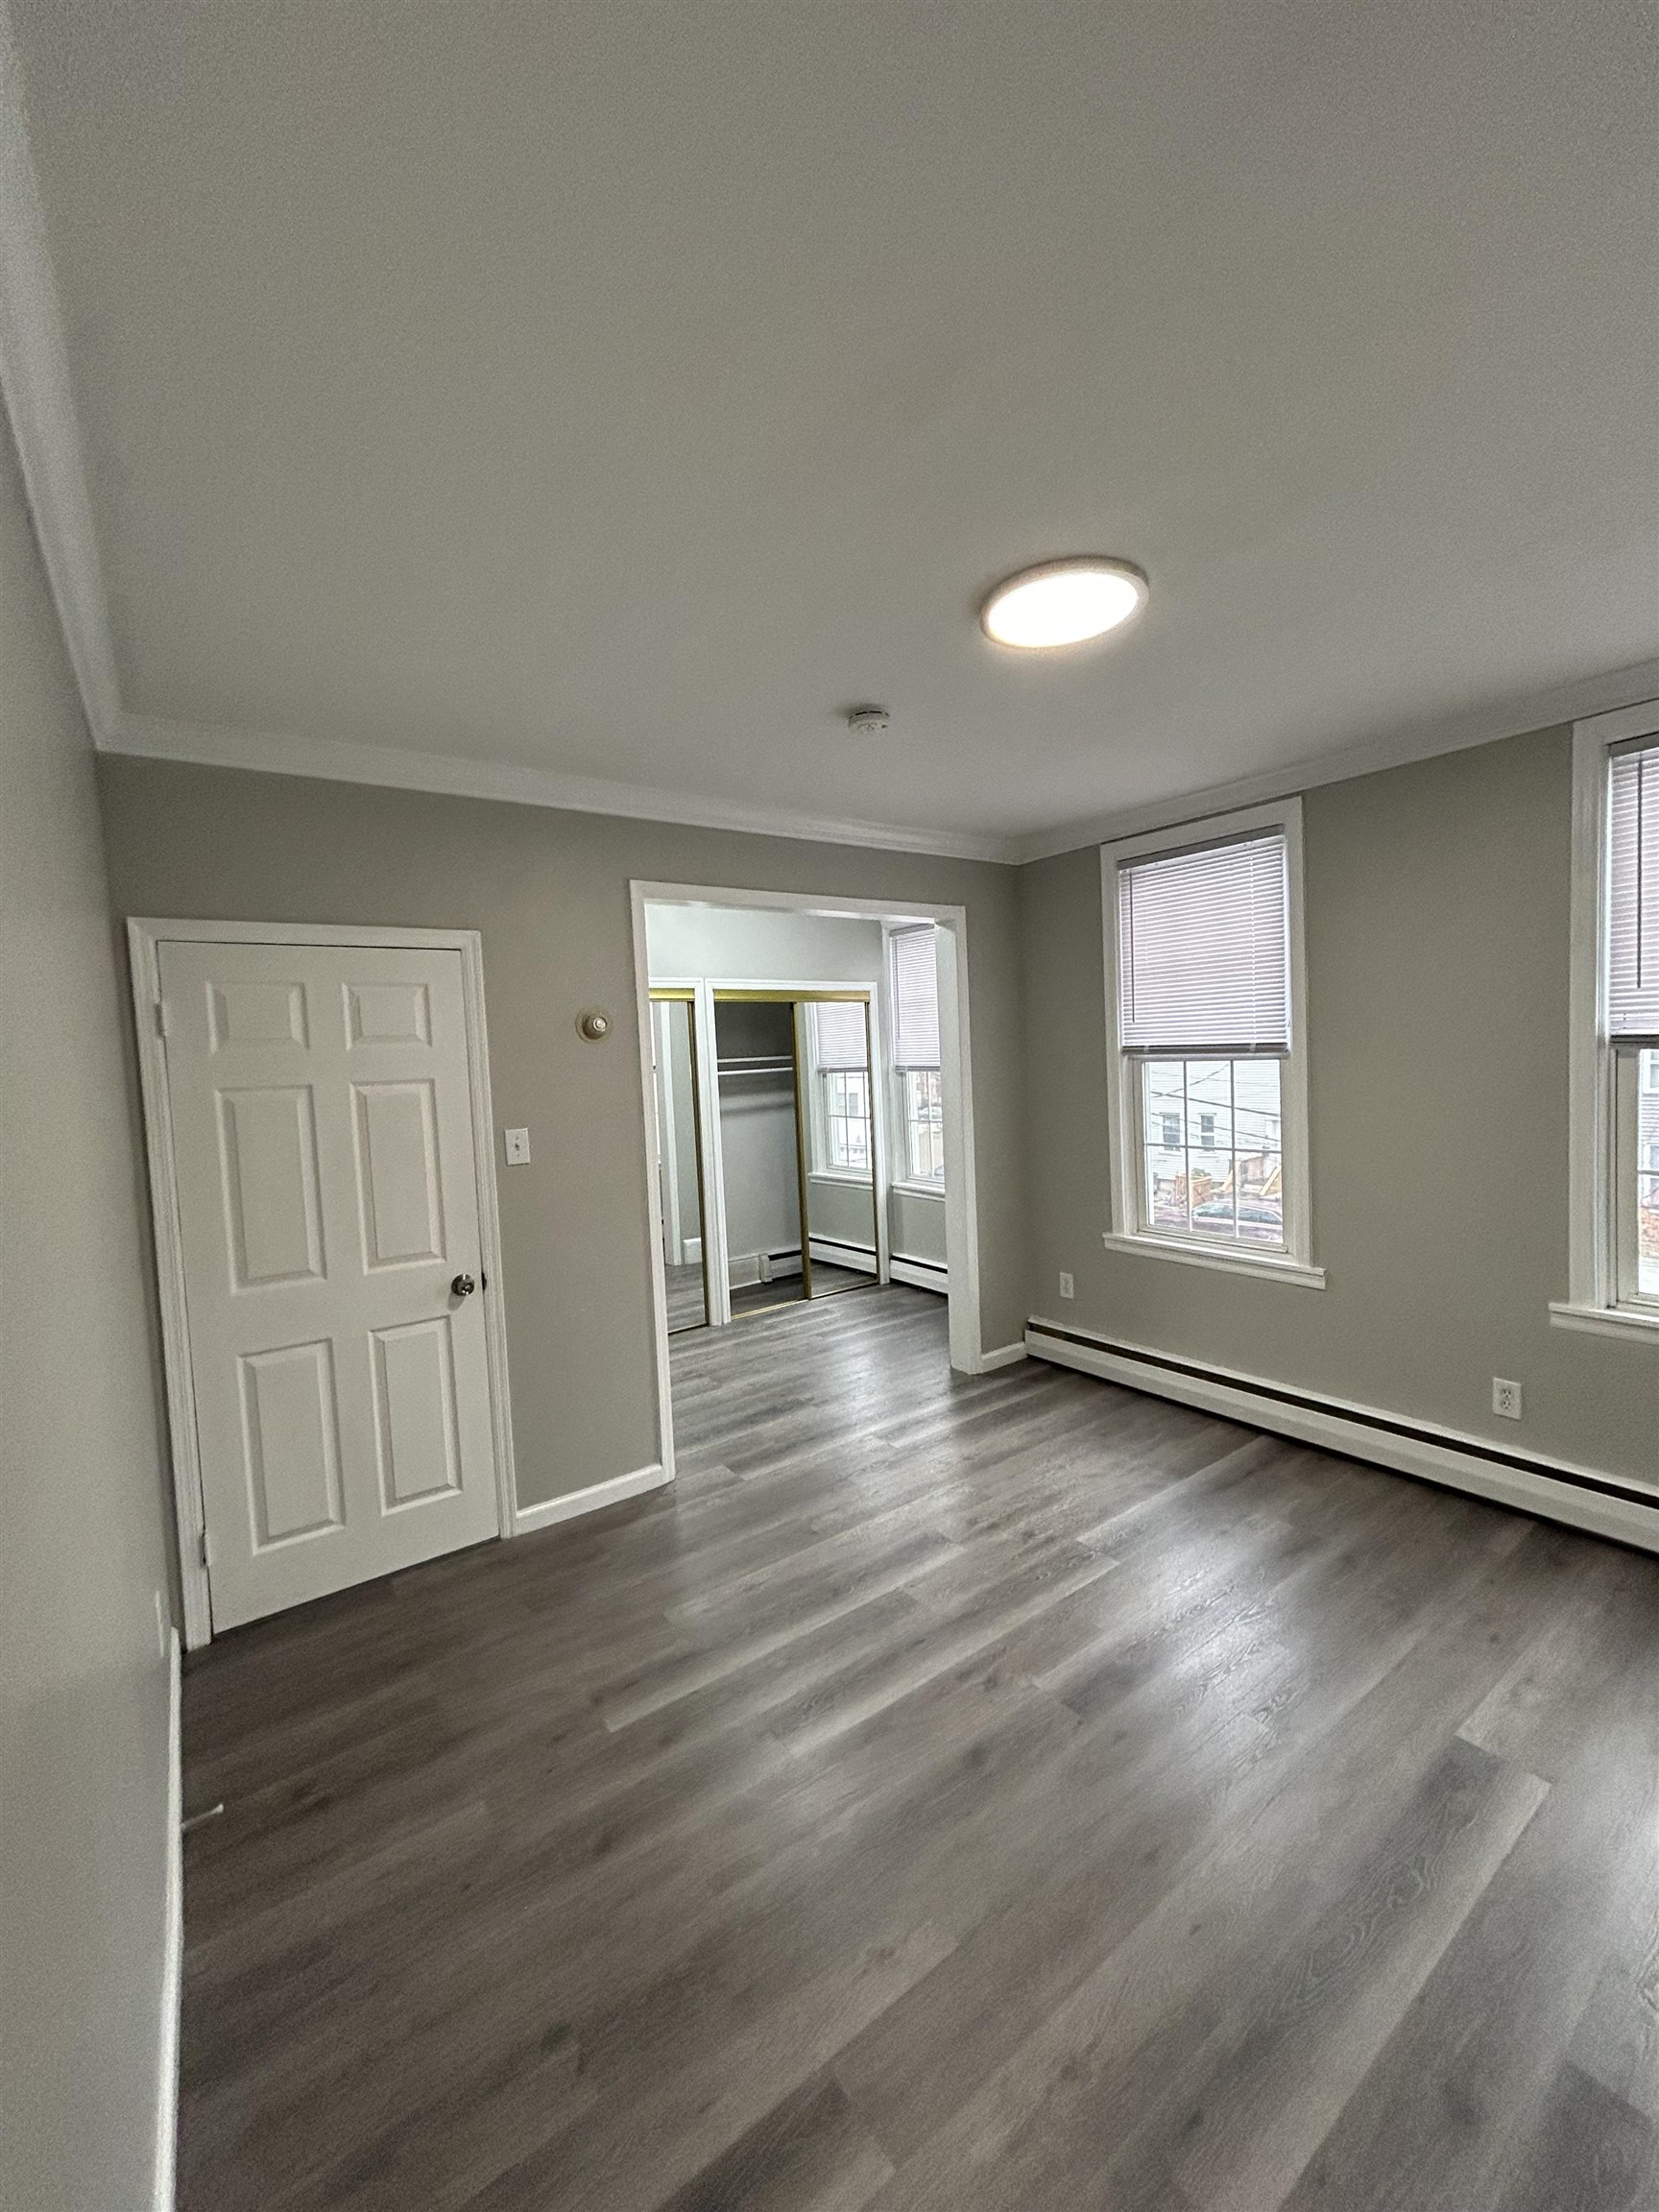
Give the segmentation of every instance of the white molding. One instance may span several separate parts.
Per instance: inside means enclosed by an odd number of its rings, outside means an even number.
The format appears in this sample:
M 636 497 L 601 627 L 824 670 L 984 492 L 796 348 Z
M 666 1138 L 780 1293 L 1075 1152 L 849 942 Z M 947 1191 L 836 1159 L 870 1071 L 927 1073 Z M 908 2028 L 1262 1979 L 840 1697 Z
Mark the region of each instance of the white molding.
M 1539 1462 L 1536 1471 L 1499 1464 L 1484 1455 L 1502 1449 L 1489 1439 L 1384 1410 L 1307 1391 L 1296 1394 L 1310 1404 L 1290 1404 L 1267 1394 L 1291 1387 L 1225 1368 L 1207 1368 L 1204 1374 L 1175 1371 L 1157 1363 L 1168 1357 L 1142 1346 L 1069 1343 L 1048 1331 L 1078 1334 L 1072 1325 L 1032 1317 L 1025 1337 L 1031 1356 L 1373 1464 L 1427 1479 L 1648 1550 L 1659 1551 L 1659 1488 L 1566 1462 Z M 1651 1505 L 1574 1486 L 1573 1480 L 1611 1483 L 1652 1500 Z M 1407 1437 L 1369 1425 L 1376 1421 L 1404 1424 L 1418 1433 Z
M 1303 809 L 1298 795 L 1268 804 L 1130 836 L 1100 847 L 1100 871 L 1106 1016 L 1105 1032 L 1111 1227 L 1103 1238 L 1108 1248 L 1176 1259 L 1324 1287 L 1324 1276 L 1312 1262 L 1304 890 Z M 1121 862 L 1182 845 L 1190 830 L 1206 841 L 1270 829 L 1283 830 L 1286 848 L 1288 952 L 1290 971 L 1290 1049 L 1281 1063 L 1281 1168 L 1286 1253 L 1282 1261 L 1209 1253 L 1140 1229 L 1139 1103 L 1134 1094 L 1140 1062 L 1119 1048 L 1117 870 Z
M 1646 1339 L 1659 1343 L 1659 1311 L 1647 1313 L 1624 1308 L 1578 1304 L 1568 1302 L 1551 1302 L 1549 1309 L 1551 1326 L 1630 1341 Z
M 716 830 L 1010 865 L 1014 841 L 1001 835 L 828 817 L 508 762 L 421 752 L 415 749 L 192 724 L 161 717 L 123 712 L 112 714 L 96 735 L 100 750 L 128 756 L 494 801 Z
M 493 1461 L 500 1535 L 516 1534 L 517 1518 L 505 1309 L 480 932 L 306 924 L 272 924 L 130 917 L 127 929 L 161 1332 L 178 1552 L 187 1648 L 198 1649 L 212 1638 L 209 1573 L 202 1557 L 205 1518 L 195 1414 L 195 1393 L 187 1320 L 183 1250 L 164 1044 L 154 1012 L 160 1000 L 159 950 L 163 942 L 329 945 L 455 951 L 460 955 L 482 1268 L 490 1286 L 483 1304 L 491 1405 Z
M 993 1372 L 1025 1359 L 1029 1355 L 1028 1348 L 1023 1341 L 1003 1346 L 978 1355 L 972 1372 L 978 1374 Z
M 1020 865 L 1149 830 L 1200 821 L 1240 807 L 1303 793 L 1313 788 L 1602 714 L 1626 710 L 1632 703 L 1659 696 L 1659 661 L 1649 661 L 1477 709 L 1458 717 L 1420 724 L 1313 758 L 1306 758 L 1224 782 L 1197 787 L 1131 807 L 1100 812 L 1010 839 L 1011 857 Z
M 80 695 L 94 742 L 102 745 L 120 715 L 116 666 L 59 298 L 50 259 L 37 180 L 29 145 L 21 72 L 8 8 L 0 3 L 0 383 L 12 426 L 30 509 Z
M 836 1238 L 811 1236 L 808 1243 L 809 1257 L 814 1261 L 868 1275 L 879 1281 L 878 1258 L 873 1248 L 854 1245 Z
M 1659 730 L 1659 699 L 1647 699 L 1574 724 L 1570 944 L 1568 1300 L 1550 1308 L 1553 1324 L 1612 1334 L 1639 1334 L 1648 1323 L 1618 1309 L 1614 1176 L 1615 1059 L 1605 1000 L 1609 889 L 1606 843 L 1609 748 Z
M 895 1182 L 890 1185 L 890 1190 L 893 1194 L 921 1199 L 928 1199 L 943 1204 L 946 1198 L 946 1191 L 935 1185 L 911 1182 Z
M 637 882 L 630 882 L 630 902 L 643 1141 L 642 1163 L 646 1195 L 646 1259 L 653 1314 L 654 1378 L 659 1452 L 658 1470 L 665 1482 L 674 1479 L 675 1460 L 663 1234 L 658 1164 L 657 1088 L 654 1072 L 651 986 L 644 901 Z M 704 984 L 694 985 L 692 1044 L 699 1100 L 699 1143 L 704 1174 L 703 1212 L 705 1300 L 708 1322 L 712 1326 L 731 1316 L 723 1204 L 717 1196 L 720 1188 L 719 1114 L 711 999 Z
M 602 1509 L 626 1500 L 671 1484 L 674 1476 L 663 1464 L 654 1463 L 615 1477 L 609 1478 L 557 1497 L 518 1508 L 517 1532 L 521 1535 Z
M 1326 1286 L 1325 1270 L 1286 1258 L 1276 1259 L 1267 1254 L 1220 1246 L 1211 1249 L 1189 1240 L 1144 1233 L 1119 1234 L 1108 1231 L 1102 1235 L 1103 1246 L 1112 1251 L 1202 1266 L 1223 1272 L 1281 1282 L 1298 1287 L 1323 1289 Z
M 168 1639 L 168 1762 L 165 1841 L 167 1853 L 158 2054 L 156 2112 L 152 2198 L 153 2212 L 175 2212 L 183 1939 L 181 1691 L 180 1645 L 177 1629 L 170 1627 Z
M 895 1256 L 888 1262 L 891 1280 L 943 1295 L 949 1294 L 949 1269 L 929 1262 Z

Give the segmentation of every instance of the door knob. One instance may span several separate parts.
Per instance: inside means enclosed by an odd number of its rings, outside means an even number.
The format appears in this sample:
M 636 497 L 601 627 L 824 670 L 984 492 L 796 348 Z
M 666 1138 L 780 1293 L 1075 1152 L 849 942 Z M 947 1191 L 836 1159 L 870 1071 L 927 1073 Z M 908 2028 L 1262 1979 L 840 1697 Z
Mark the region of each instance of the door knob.
M 473 1277 L 465 1273 L 459 1273 L 452 1280 L 450 1286 L 452 1293 L 459 1298 L 464 1298 L 472 1294 L 477 1286 Z

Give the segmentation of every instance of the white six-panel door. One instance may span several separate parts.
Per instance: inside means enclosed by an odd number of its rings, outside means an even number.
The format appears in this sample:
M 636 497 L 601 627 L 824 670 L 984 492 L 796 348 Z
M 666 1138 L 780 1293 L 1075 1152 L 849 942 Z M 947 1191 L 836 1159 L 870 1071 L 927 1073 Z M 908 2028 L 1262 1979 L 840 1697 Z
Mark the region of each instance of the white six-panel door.
M 498 1519 L 461 955 L 453 950 L 166 941 L 158 947 L 168 1092 L 214 1627 L 224 1628 L 498 1533 Z

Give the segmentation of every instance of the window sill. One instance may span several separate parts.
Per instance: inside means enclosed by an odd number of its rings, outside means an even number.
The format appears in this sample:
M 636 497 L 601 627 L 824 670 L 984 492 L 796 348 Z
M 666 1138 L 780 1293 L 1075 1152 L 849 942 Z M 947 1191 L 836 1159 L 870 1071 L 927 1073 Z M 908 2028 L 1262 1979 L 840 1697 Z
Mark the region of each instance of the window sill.
M 931 1198 L 943 1202 L 947 1194 L 942 1183 L 924 1183 L 896 1180 L 890 1184 L 891 1190 L 902 1195 Z
M 1142 1234 L 1125 1235 L 1107 1231 L 1102 1237 L 1106 1249 L 1166 1260 L 1314 1289 L 1326 1287 L 1325 1270 L 1286 1257 L 1221 1249 L 1211 1249 L 1173 1238 Z
M 869 1189 L 873 1180 L 869 1171 L 848 1170 L 815 1166 L 808 1169 L 808 1180 L 849 1186 L 861 1189 Z
M 1659 1340 L 1659 1310 L 1648 1313 L 1630 1309 L 1607 1308 L 1568 1302 L 1551 1303 L 1549 1309 L 1551 1326 L 1626 1339 L 1646 1337 Z

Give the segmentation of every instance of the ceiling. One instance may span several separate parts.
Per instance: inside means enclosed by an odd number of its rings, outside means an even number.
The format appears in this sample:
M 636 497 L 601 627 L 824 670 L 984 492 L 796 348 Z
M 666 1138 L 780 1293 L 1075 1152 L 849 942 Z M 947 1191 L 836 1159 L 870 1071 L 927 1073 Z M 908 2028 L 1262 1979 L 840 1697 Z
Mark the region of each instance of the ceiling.
M 119 700 L 107 739 L 272 761 L 274 740 L 441 758 L 448 775 L 596 778 L 742 818 L 884 822 L 912 841 L 1021 839 L 1386 740 L 1427 752 L 1536 698 L 1659 657 L 1659 86 L 1653 10 L 1631 0 L 11 0 Z M 1022 561 L 1078 550 L 1128 555 L 1153 579 L 1147 614 L 1114 639 L 1048 658 L 999 652 L 974 627 L 981 590 Z M 838 718 L 863 700 L 893 710 L 887 737 L 850 739 Z

